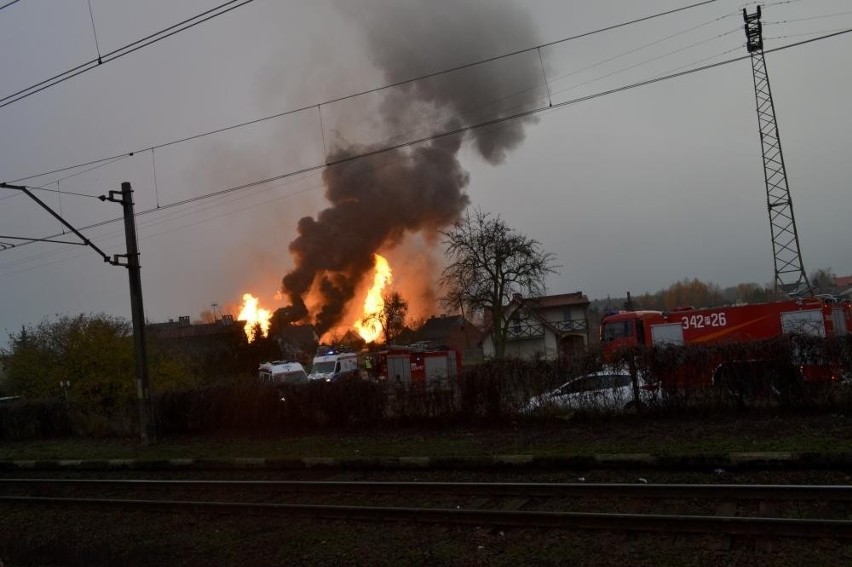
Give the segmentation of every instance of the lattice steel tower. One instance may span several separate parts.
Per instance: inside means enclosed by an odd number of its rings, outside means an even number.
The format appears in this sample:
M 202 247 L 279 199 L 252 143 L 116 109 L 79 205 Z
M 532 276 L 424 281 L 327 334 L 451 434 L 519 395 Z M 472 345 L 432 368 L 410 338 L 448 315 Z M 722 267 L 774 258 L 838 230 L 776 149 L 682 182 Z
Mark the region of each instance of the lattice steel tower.
M 776 296 L 780 291 L 783 295 L 811 295 L 812 289 L 803 267 L 793 209 L 787 179 L 763 49 L 761 10 L 759 5 L 753 15 L 743 9 L 747 47 L 752 65 L 763 159 L 768 208 L 774 255 L 775 281 Z

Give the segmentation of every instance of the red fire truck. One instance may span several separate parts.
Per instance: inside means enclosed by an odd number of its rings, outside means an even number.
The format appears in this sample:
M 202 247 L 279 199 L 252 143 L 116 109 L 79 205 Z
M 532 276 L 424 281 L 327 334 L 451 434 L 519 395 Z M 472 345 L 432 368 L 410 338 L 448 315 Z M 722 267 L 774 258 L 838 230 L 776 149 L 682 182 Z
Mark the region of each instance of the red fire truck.
M 407 387 L 414 386 L 439 387 L 445 382 L 456 379 L 461 370 L 461 354 L 453 349 L 419 349 L 408 347 L 399 347 L 395 346 L 365 355 L 365 367 L 369 368 L 368 373 L 371 377 L 380 380 L 388 380 L 395 384 Z
M 776 374 L 768 379 L 801 382 L 820 382 L 840 379 L 840 363 L 821 356 L 806 355 L 794 356 L 783 365 L 771 359 L 771 349 L 761 351 L 757 346 L 782 337 L 844 337 L 852 330 L 852 304 L 815 297 L 764 303 L 698 309 L 685 307 L 668 312 L 650 311 L 623 311 L 605 316 L 601 325 L 601 338 L 605 360 L 617 360 L 621 352 L 632 347 L 689 346 L 746 346 L 735 354 L 735 349 L 722 350 L 703 358 L 693 358 L 688 368 L 685 359 L 672 358 L 664 368 L 650 369 L 664 388 L 674 389 L 693 386 L 730 385 L 731 380 L 744 380 L 743 376 L 764 373 L 762 387 L 766 388 L 766 371 Z

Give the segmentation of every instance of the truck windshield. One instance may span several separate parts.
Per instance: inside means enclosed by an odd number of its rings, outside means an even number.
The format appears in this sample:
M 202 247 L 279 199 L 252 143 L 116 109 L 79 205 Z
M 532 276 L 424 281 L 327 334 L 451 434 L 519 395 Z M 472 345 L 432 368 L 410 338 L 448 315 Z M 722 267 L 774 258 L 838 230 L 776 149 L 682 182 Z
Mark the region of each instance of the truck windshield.
M 634 333 L 633 328 L 633 320 L 628 320 L 626 321 L 622 321 L 607 323 L 604 327 L 604 336 L 603 338 L 604 342 L 610 342 L 617 339 L 628 337 L 632 337 Z
M 319 373 L 325 374 L 329 373 L 333 373 L 335 370 L 336 361 L 326 361 L 322 362 L 315 362 L 312 368 L 312 373 L 318 374 Z

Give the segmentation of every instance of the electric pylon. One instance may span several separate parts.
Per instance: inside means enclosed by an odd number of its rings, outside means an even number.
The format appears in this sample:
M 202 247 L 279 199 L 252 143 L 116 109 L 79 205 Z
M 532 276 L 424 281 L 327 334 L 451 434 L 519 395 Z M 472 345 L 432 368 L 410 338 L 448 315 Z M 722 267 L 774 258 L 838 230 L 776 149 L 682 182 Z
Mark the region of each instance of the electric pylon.
M 774 256 L 775 280 L 775 293 L 786 295 L 812 295 L 812 289 L 803 267 L 798 236 L 788 184 L 764 54 L 762 37 L 761 10 L 759 5 L 753 15 L 743 9 L 748 50 L 752 66 L 763 160 L 767 199 Z

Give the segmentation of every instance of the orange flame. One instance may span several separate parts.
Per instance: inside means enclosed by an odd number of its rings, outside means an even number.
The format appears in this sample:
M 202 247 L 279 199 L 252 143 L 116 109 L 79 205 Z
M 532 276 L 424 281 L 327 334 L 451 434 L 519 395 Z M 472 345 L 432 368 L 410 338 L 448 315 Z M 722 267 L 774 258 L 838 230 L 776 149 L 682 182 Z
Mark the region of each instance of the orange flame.
M 387 259 L 378 254 L 374 254 L 375 258 L 375 271 L 372 285 L 364 301 L 362 318 L 381 313 L 384 307 L 384 302 L 382 295 L 384 289 L 392 280 L 392 273 Z M 355 322 L 353 326 L 366 342 L 374 342 L 380 337 L 382 330 L 380 322 L 375 319 L 364 321 L 363 319 Z
M 249 341 L 253 341 L 254 327 L 259 324 L 264 337 L 268 335 L 271 313 L 269 310 L 259 308 L 259 299 L 247 293 L 242 296 L 243 302 L 242 308 L 238 316 L 238 320 L 242 321 L 246 321 L 245 332 Z

